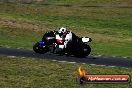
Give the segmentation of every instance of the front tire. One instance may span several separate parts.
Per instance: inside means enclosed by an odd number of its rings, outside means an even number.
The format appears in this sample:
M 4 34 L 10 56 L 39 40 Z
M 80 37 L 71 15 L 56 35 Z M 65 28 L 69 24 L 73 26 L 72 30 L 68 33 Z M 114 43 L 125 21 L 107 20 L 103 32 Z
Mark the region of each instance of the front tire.
M 43 54 L 47 52 L 48 52 L 48 48 L 44 45 L 39 45 L 41 44 L 37 43 L 33 46 L 33 49 L 36 53 Z

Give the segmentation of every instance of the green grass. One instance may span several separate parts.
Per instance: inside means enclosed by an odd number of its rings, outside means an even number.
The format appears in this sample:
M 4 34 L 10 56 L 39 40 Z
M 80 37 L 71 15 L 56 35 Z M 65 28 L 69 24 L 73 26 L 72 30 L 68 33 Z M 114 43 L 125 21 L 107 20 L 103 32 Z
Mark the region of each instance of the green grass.
M 29 31 L 25 29 L 21 29 L 13 27 L 9 26 L 11 27 L 7 26 L 3 26 L 1 27 L 0 28 L 0 32 L 1 30 L 0 34 L 1 40 L 0 39 L 1 45 L 1 46 L 6 45 L 8 45 L 14 47 L 19 47 L 23 48 L 24 47 L 28 48 L 32 46 L 30 45 L 33 45 L 35 41 L 39 41 L 36 39 L 39 39 L 39 34 L 38 36 L 34 36 L 36 35 L 33 31 Z
M 86 5 L 91 4 L 89 5 L 94 4 L 102 4 L 100 5 L 107 4 L 122 4 L 131 2 L 128 0 L 44 0 L 44 3 L 50 3 L 55 4 L 53 3 L 58 4 L 81 4 Z
M 124 5 L 125 6 L 129 6 L 127 5 L 131 6 L 131 1 L 129 0 L 40 0 L 42 1 L 34 0 L 27 0 L 27 4 L 28 3 L 31 3 L 36 4 L 34 3 L 41 4 L 63 4 L 78 5 L 97 5 L 97 6 L 101 5 L 106 6 L 111 6 L 113 5 L 118 6 L 116 5 L 120 6 Z M 19 2 L 19 0 L 5 0 L 5 2 L 8 1 L 9 2 L 13 2 L 11 3 L 15 2 Z M 0 0 L 0 2 L 4 2 L 4 0 Z M 23 0 L 23 2 L 26 2 L 26 1 Z
M 132 13 L 131 8 L 93 8 L 67 7 L 63 7 L 61 8 L 57 6 L 56 7 L 52 7 L 40 5 L 28 4 L 18 4 L 4 3 L 0 5 L 0 45 L 3 46 L 7 45 L 13 47 L 32 48 L 33 44 L 37 41 L 41 39 L 41 38 L 45 31 L 53 30 L 58 27 L 62 26 L 66 26 L 67 27 L 78 35 L 81 36 L 87 36 L 92 38 L 94 42 L 90 43 L 92 50 L 91 54 L 100 54 L 107 55 L 112 56 L 110 55 L 121 56 L 125 56 L 132 57 L 131 50 L 132 52 Z
M 63 25 L 63 24 L 68 25 L 79 26 L 89 28 L 96 28 L 101 30 L 102 28 L 119 29 L 127 29 L 131 30 L 132 28 L 132 20 L 131 16 L 132 14 L 131 9 L 126 8 L 120 9 L 122 8 L 74 8 L 70 7 L 70 8 L 65 7 L 59 8 L 61 7 L 47 7 L 36 5 L 32 5 L 16 4 L 1 4 L 0 9 L 1 10 L 1 14 L 3 13 L 7 13 L 4 15 L 12 15 L 15 17 L 17 16 L 29 19 L 34 19 L 40 21 L 49 22 L 51 23 Z M 10 9 L 11 8 L 13 9 Z
M 22 58 L 18 57 L 14 58 L 4 56 L 0 56 L 0 87 L 3 88 L 43 88 L 89 88 L 112 88 L 131 88 L 132 84 L 132 83 L 128 84 L 94 84 L 78 85 L 75 80 L 78 74 L 78 69 L 81 64 L 75 64 L 63 63 L 55 62 L 45 59 L 38 59 L 26 58 Z M 105 67 L 93 65 L 86 64 L 81 66 L 86 69 L 86 73 L 89 74 L 130 74 L 132 77 L 132 69 L 130 68 L 112 67 Z
M 44 1 L 40 3 L 56 4 L 64 4 L 77 5 L 92 5 L 101 6 L 99 5 L 104 6 L 114 6 L 112 5 L 119 6 L 123 6 L 121 5 L 126 6 L 131 6 L 132 5 L 132 1 L 128 0 L 42 0 Z

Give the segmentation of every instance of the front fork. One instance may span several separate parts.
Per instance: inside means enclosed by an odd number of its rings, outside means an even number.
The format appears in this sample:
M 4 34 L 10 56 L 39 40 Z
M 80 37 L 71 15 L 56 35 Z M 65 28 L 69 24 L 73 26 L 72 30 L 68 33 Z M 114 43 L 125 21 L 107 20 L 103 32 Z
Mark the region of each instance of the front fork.
M 58 44 L 54 43 L 52 45 L 52 50 L 51 51 L 52 53 L 56 53 L 56 49 L 57 45 Z

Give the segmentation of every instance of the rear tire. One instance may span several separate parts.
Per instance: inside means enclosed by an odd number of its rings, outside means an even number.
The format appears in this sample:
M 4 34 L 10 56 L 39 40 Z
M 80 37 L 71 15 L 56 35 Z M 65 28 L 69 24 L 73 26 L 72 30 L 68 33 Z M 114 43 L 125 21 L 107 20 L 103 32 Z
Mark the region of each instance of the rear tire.
M 81 44 L 83 45 L 79 45 L 78 49 L 76 51 L 75 56 L 83 58 L 81 57 L 85 57 L 89 55 L 91 51 L 91 50 L 90 46 L 86 44 Z

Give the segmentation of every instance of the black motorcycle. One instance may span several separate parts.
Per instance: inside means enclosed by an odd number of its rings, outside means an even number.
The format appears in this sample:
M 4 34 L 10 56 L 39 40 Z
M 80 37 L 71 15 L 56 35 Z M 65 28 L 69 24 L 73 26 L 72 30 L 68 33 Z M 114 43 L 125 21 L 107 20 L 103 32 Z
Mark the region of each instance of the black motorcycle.
M 89 45 L 87 43 L 92 41 L 92 39 L 91 38 L 83 37 L 81 38 L 77 36 L 73 33 L 72 34 L 72 41 L 70 42 L 68 42 L 67 47 L 65 49 L 61 49 L 60 50 L 59 45 L 64 45 L 65 40 L 57 40 L 56 37 L 57 31 L 49 31 L 51 32 L 46 32 L 43 37 L 41 41 L 37 42 L 33 47 L 33 49 L 36 53 L 43 54 L 49 52 L 56 54 L 65 55 L 65 54 L 68 55 L 73 55 L 77 57 L 84 57 L 89 55 L 91 51 L 91 49 Z

